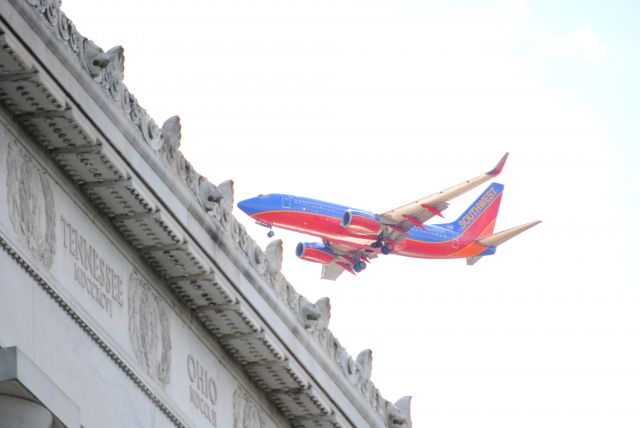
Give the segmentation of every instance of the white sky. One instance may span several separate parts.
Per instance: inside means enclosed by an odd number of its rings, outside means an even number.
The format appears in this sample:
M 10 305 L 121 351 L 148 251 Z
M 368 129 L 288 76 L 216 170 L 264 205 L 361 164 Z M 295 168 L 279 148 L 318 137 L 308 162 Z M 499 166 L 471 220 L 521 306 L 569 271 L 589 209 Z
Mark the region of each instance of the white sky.
M 116 45 L 125 46 L 125 83 L 159 125 L 176 113 L 182 121 L 182 151 L 199 172 L 215 183 L 233 178 L 236 201 L 269 192 L 297 194 L 381 212 L 435 192 L 492 168 L 506 150 L 512 153 L 498 181 L 506 185 L 497 231 L 539 218 L 545 222 L 499 248 L 497 254 L 468 267 L 463 260 L 443 261 L 404 259 L 393 256 L 378 259 L 358 278 L 346 274 L 336 283 L 319 281 L 320 266 L 295 259 L 295 244 L 313 239 L 279 230 L 275 235 L 285 241 L 284 272 L 298 291 L 312 301 L 328 295 L 332 303 L 330 328 L 354 357 L 365 348 L 373 349 L 373 381 L 389 401 L 411 394 L 414 427 L 638 427 L 640 423 L 640 275 L 636 213 L 640 210 L 637 164 L 640 159 L 637 100 L 640 94 L 640 33 L 633 18 L 639 16 L 640 6 L 633 2 L 563 1 L 475 1 L 447 2 L 399 0 L 355 1 L 196 1 L 64 0 L 62 8 L 81 32 L 106 50 Z M 237 211 L 236 215 L 264 248 L 268 242 L 265 230 Z M 453 220 L 480 193 L 481 189 L 455 201 L 444 215 Z

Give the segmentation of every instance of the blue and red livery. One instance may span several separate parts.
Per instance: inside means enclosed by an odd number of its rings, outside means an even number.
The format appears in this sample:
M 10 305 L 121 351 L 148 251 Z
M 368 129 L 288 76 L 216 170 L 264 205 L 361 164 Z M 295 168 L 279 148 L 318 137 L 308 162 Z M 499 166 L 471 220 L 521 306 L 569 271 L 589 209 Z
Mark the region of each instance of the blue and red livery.
M 424 224 L 432 217 L 442 215 L 450 200 L 470 190 L 500 174 L 507 159 L 508 152 L 491 171 L 430 196 L 381 214 L 309 198 L 282 194 L 265 194 L 239 202 L 237 206 L 263 226 L 282 228 L 322 238 L 322 243 L 300 243 L 296 248 L 296 254 L 300 259 L 323 264 L 322 278 L 334 280 L 344 271 L 357 273 L 365 269 L 369 261 L 381 254 L 391 254 L 419 258 L 466 258 L 468 264 L 473 264 L 482 257 L 494 254 L 498 245 L 539 223 L 535 221 L 494 234 L 494 228 L 504 189 L 504 185 L 493 182 L 454 222 L 438 224 Z

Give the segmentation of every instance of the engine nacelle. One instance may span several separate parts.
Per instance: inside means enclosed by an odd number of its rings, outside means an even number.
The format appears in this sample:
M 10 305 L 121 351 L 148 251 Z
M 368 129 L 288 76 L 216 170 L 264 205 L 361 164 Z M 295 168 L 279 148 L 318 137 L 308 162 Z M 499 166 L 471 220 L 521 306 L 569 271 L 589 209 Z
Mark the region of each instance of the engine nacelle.
M 375 234 L 376 235 L 380 233 L 382 228 L 382 225 L 377 216 L 369 212 L 350 209 L 344 212 L 341 225 L 350 231 L 358 234 L 367 235 Z
M 302 243 L 302 242 L 297 245 L 296 250 L 296 256 L 303 260 L 317 263 L 326 264 L 333 262 L 336 258 L 331 249 L 319 243 Z

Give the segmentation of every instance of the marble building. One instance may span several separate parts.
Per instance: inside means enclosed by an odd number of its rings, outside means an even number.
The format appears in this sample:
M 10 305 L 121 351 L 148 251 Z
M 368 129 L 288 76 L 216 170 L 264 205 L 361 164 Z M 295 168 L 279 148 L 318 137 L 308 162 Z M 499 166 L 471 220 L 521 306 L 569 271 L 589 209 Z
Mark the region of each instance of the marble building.
M 121 46 L 105 51 L 77 31 L 56 0 L 1 0 L 0 11 L 0 428 L 9 427 L 189 427 L 254 428 L 287 427 L 411 427 L 409 397 L 387 402 L 370 380 L 372 355 L 369 349 L 352 358 L 328 329 L 331 307 L 327 298 L 312 303 L 297 292 L 281 273 L 282 244 L 276 240 L 263 252 L 232 215 L 233 181 L 214 185 L 194 170 L 180 152 L 180 118 L 171 117 L 158 127 L 123 83 L 124 58 Z

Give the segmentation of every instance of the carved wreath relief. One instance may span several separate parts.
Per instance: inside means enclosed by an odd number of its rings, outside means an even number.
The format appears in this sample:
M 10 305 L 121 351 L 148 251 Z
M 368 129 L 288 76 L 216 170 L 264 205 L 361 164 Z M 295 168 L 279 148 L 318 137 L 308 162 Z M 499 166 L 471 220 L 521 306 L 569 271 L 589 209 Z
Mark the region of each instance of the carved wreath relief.
M 51 186 L 45 173 L 37 166 L 28 153 L 15 144 L 10 142 L 8 146 L 7 167 L 7 201 L 10 221 L 15 232 L 21 241 L 25 243 L 28 250 L 42 266 L 50 269 L 55 253 L 55 211 L 53 194 Z
M 129 335 L 135 357 L 146 373 L 160 382 L 165 387 L 170 382 L 171 351 L 171 345 L 168 313 L 166 309 L 161 303 L 160 299 L 138 272 L 133 271 L 129 277 L 128 290 L 129 318 Z
M 235 391 L 233 396 L 234 418 L 234 423 L 233 428 L 263 428 L 265 416 L 254 401 L 251 398 L 242 388 L 238 387 Z

